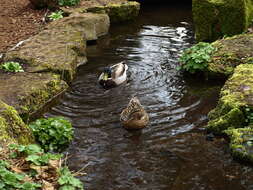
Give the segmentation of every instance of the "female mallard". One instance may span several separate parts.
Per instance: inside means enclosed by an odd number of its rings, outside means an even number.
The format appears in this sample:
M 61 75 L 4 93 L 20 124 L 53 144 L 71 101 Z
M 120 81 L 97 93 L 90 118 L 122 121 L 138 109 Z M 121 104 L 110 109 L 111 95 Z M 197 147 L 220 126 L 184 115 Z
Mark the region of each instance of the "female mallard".
M 109 88 L 117 86 L 121 84 L 126 81 L 127 77 L 126 70 L 127 72 L 128 67 L 124 62 L 120 62 L 120 63 L 113 65 L 114 66 L 104 68 L 104 70 L 102 74 L 100 75 L 98 80 L 99 84 L 105 88 Z
M 133 97 L 130 101 L 127 107 L 122 112 L 120 116 L 120 120 L 123 126 L 127 129 L 141 129 L 145 127 L 148 123 L 149 121 L 149 117 L 146 111 L 145 111 L 137 97 Z

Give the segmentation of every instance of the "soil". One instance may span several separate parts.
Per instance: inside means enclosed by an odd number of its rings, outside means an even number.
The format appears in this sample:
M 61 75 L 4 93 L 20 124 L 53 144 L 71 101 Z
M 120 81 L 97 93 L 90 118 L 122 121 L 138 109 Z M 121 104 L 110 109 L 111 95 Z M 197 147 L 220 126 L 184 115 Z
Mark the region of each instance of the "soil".
M 29 0 L 0 0 L 0 53 L 6 52 L 10 48 L 12 47 L 20 41 L 24 40 L 37 33 L 42 29 L 45 24 L 44 20 L 44 16 L 47 11 L 46 9 L 39 10 L 35 10 L 33 6 L 30 4 Z

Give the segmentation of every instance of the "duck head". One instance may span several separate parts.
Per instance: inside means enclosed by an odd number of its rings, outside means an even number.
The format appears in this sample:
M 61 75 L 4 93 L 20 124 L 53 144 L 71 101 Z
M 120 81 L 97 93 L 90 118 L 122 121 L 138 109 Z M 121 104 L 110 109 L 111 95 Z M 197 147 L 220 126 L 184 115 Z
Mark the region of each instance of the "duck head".
M 112 71 L 110 67 L 105 67 L 103 73 L 103 80 L 106 81 L 109 79 L 107 78 L 111 78 Z

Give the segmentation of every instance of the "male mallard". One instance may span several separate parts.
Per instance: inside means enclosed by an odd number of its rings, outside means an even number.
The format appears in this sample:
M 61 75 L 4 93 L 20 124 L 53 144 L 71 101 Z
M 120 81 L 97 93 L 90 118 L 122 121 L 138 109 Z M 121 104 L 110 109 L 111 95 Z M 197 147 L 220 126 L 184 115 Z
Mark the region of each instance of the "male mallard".
M 127 77 L 126 70 L 127 72 L 128 67 L 124 62 L 120 62 L 120 63 L 113 65 L 114 66 L 104 68 L 104 70 L 102 74 L 100 75 L 98 80 L 99 84 L 105 88 L 109 88 L 114 87 L 121 84 L 126 81 Z
M 145 111 L 137 97 L 133 97 L 130 101 L 127 107 L 122 112 L 120 116 L 120 120 L 123 126 L 127 129 L 141 129 L 145 127 L 148 123 L 149 121 L 149 117 L 146 111 Z

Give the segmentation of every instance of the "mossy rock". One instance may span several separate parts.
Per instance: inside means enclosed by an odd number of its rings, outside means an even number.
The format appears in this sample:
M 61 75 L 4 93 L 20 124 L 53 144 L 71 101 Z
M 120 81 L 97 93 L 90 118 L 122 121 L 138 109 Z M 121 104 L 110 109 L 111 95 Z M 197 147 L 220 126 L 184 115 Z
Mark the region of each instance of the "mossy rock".
M 27 72 L 52 72 L 60 74 L 63 80 L 68 82 L 72 81 L 76 71 L 77 66 L 86 62 L 86 57 L 85 53 L 86 43 L 83 33 L 79 31 L 75 31 L 72 27 L 66 26 L 65 28 L 57 29 L 47 29 L 27 40 L 22 44 L 13 50 L 7 52 L 4 58 L 4 62 L 14 60 L 23 62 L 27 68 Z
M 59 94 L 65 90 L 68 86 L 65 81 L 60 80 L 60 76 L 52 73 L 29 73 L 23 72 L 25 73 L 5 74 L 0 74 L 0 99 L 10 106 L 14 107 L 21 116 L 25 119 L 38 110 L 43 107 L 46 103 Z
M 88 41 L 92 41 L 96 40 L 100 37 L 107 34 L 109 30 L 110 22 L 109 18 L 107 14 L 84 13 L 81 13 L 75 12 L 69 16 L 55 21 L 51 23 L 47 26 L 48 29 L 55 30 L 63 31 L 67 28 L 71 29 L 73 31 L 79 31 L 82 35 L 83 38 Z
M 207 127 L 208 130 L 213 132 L 217 134 L 223 134 L 225 129 L 232 128 L 242 128 L 245 124 L 246 117 L 245 112 L 246 107 L 253 108 L 253 64 L 244 64 L 236 67 L 233 75 L 227 80 L 220 93 L 220 98 L 217 107 L 209 113 L 209 121 Z
M 249 64 L 253 63 L 253 34 L 241 34 L 243 35 L 238 35 L 231 37 L 219 40 L 216 41 L 212 43 L 212 46 L 216 48 L 216 51 L 212 54 L 211 59 L 208 64 L 207 73 L 205 74 L 207 74 L 209 78 L 226 78 L 232 74 L 233 74 L 234 70 L 235 67 L 241 64 Z
M 248 126 L 250 127 L 234 129 L 227 130 L 225 131 L 228 136 L 229 136 L 230 140 L 230 145 L 229 145 L 233 156 L 238 159 L 242 161 L 246 161 L 253 162 L 253 126 Z
M 138 2 L 130 1 L 132 2 L 127 2 L 119 4 L 108 4 L 105 8 L 106 13 L 109 15 L 111 23 L 117 23 L 125 21 L 132 20 L 138 16 L 140 8 L 140 4 Z
M 253 4 L 252 0 L 193 0 L 192 3 L 193 18 L 195 26 L 195 33 L 197 41 L 213 41 L 224 36 L 230 36 L 244 32 L 245 32 L 251 23 L 253 16 Z
M 34 142 L 34 138 L 29 128 L 23 121 L 20 117 L 18 113 L 13 107 L 6 104 L 2 101 L 0 99 L 0 145 L 14 143 L 29 144 Z
M 117 23 L 132 20 L 138 16 L 140 8 L 140 3 L 133 1 L 125 1 L 121 2 L 118 2 L 110 3 L 103 5 L 98 4 L 98 5 L 95 4 L 91 6 L 87 7 L 82 7 L 82 5 L 78 6 L 80 7 L 70 9 L 62 8 L 63 11 L 69 14 L 72 13 L 82 13 L 88 11 L 86 12 L 97 13 L 105 13 L 109 15 L 111 24 L 112 23 Z

